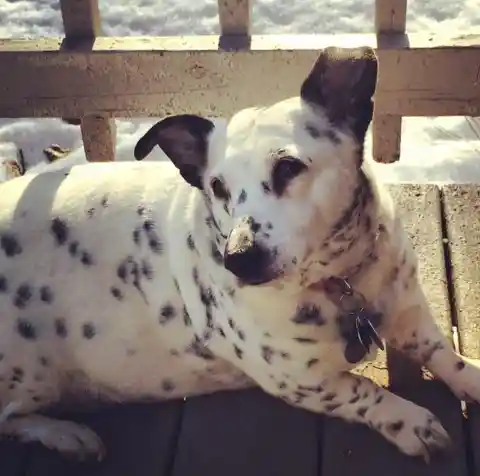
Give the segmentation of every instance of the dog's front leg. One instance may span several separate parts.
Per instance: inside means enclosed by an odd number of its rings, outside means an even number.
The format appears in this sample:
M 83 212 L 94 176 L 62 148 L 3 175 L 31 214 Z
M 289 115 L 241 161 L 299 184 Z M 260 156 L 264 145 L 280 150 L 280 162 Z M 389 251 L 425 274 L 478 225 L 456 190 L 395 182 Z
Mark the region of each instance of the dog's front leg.
M 400 351 L 429 370 L 436 377 L 444 381 L 458 398 L 470 401 L 480 402 L 480 367 L 472 360 L 464 357 L 455 352 L 453 347 L 435 322 L 423 292 L 418 284 L 413 295 L 408 298 L 412 305 L 395 314 L 384 334 L 385 338 L 390 346 Z
M 372 380 L 346 372 L 322 380 L 316 385 L 280 385 L 283 391 L 272 392 L 291 404 L 314 412 L 339 417 L 347 421 L 365 424 L 374 429 L 395 445 L 404 453 L 409 455 L 422 456 L 428 461 L 430 453 L 449 449 L 451 441 L 448 435 L 437 418 L 428 410 L 400 397 L 377 385 Z

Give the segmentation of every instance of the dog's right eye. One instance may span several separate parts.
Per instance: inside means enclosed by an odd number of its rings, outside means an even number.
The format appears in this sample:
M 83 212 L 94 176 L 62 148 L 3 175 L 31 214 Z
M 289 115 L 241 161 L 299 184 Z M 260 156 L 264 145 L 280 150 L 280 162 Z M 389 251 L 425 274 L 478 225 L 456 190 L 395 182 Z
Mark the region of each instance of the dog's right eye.
M 228 201 L 230 198 L 230 194 L 226 187 L 225 186 L 222 180 L 221 180 L 217 177 L 213 177 L 210 183 L 210 185 L 213 193 L 216 198 L 221 200 Z
M 272 171 L 272 186 L 273 190 L 278 196 L 282 195 L 289 182 L 294 178 L 307 169 L 307 165 L 297 158 L 291 157 L 287 157 L 277 160 Z

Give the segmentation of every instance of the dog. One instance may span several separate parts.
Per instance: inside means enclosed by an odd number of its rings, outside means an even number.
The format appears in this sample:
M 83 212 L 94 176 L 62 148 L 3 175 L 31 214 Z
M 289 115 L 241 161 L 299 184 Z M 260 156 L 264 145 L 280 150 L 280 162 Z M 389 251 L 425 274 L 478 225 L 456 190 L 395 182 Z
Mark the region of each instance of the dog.
M 210 119 L 191 114 L 172 115 L 159 121 L 138 140 L 132 162 L 89 164 L 14 178 L 0 187 L 0 435 L 45 446 L 81 460 L 104 457 L 102 440 L 86 426 L 44 415 L 45 410 L 63 405 L 75 409 L 94 401 L 114 403 L 164 400 L 256 386 L 296 407 L 370 426 L 407 455 L 425 457 L 450 448 L 450 437 L 433 413 L 350 371 L 360 363 L 373 358 L 386 342 L 428 369 L 462 399 L 480 401 L 480 372 L 476 363 L 457 354 L 436 325 L 418 279 L 416 256 L 387 192 L 375 178 L 362 149 L 372 117 L 378 65 L 372 48 L 328 48 L 321 51 L 310 72 L 299 86 L 299 95 L 268 106 L 244 109 L 231 118 L 225 131 L 218 130 Z M 168 162 L 142 162 L 157 145 L 170 158 Z

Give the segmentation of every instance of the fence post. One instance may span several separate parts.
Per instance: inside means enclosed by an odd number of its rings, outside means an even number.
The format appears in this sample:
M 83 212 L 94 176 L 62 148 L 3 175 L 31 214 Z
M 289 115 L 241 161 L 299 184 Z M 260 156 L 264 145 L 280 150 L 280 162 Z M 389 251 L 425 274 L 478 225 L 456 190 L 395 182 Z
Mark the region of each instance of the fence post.
M 84 46 L 89 43 L 93 44 L 96 37 L 101 35 L 101 22 L 98 4 L 98 0 L 60 0 L 61 10 L 65 34 L 65 48 L 74 50 L 79 45 Z M 107 116 L 87 116 L 80 118 L 82 138 L 87 161 L 109 161 L 114 160 L 115 156 L 116 134 L 115 119 Z M 68 120 L 74 122 L 74 118 Z
M 394 115 L 382 115 L 374 114 L 372 131 L 373 137 L 372 151 L 374 159 L 378 162 L 387 163 L 391 163 L 400 159 L 402 117 Z M 406 24 L 406 18 L 407 0 L 375 0 L 375 27 L 377 35 L 377 48 L 382 48 L 382 44 L 391 37 L 405 34 Z M 379 81 L 382 78 L 381 71 L 382 66 L 380 62 L 379 67 Z

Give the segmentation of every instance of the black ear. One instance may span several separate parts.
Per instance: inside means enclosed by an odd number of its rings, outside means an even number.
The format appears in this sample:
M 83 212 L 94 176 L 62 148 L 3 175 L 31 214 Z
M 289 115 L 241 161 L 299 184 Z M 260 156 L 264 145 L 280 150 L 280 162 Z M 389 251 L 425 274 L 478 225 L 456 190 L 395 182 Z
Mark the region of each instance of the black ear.
M 333 125 L 338 127 L 345 126 L 350 128 L 358 140 L 363 142 L 367 130 L 373 115 L 373 106 L 372 97 L 375 91 L 377 79 L 377 60 L 373 49 L 368 47 L 348 48 L 328 47 L 323 50 L 301 88 L 301 96 L 303 100 L 312 105 L 321 107 Z
M 134 154 L 136 160 L 143 160 L 157 144 L 160 147 L 178 169 L 183 178 L 192 186 L 202 189 L 202 178 L 207 162 L 209 134 L 215 129 L 212 121 L 196 115 L 183 114 L 168 117 L 158 122 L 147 131 L 144 136 L 140 138 L 135 147 Z

